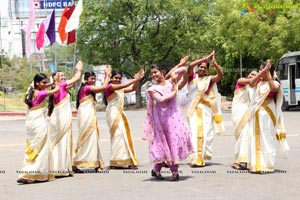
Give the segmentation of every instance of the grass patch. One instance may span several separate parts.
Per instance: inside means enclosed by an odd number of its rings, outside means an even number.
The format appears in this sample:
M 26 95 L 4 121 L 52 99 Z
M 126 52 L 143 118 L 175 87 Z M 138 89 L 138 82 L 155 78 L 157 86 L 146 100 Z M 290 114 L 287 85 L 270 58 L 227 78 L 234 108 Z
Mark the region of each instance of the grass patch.
M 4 100 L 3 96 L 1 97 L 0 98 L 0 111 L 26 111 L 26 105 L 23 101 L 23 100 L 14 99 L 10 98 L 5 98 Z M 5 108 L 4 106 L 5 104 Z

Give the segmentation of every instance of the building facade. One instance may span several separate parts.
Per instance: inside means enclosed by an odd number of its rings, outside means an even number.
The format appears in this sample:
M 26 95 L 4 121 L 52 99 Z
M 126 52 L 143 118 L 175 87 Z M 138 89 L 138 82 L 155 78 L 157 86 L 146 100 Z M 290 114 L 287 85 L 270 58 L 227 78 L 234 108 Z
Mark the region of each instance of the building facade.
M 29 0 L 0 0 L 0 36 L 1 43 L 0 48 L 2 55 L 6 56 L 10 58 L 16 56 L 20 57 L 32 55 L 38 57 L 44 57 L 44 51 L 43 47 L 40 51 L 37 50 L 35 40 L 37 32 L 42 21 L 50 14 L 53 9 L 55 9 L 56 25 L 57 30 L 63 10 L 66 6 L 70 8 L 75 1 L 73 0 L 34 0 L 35 12 L 36 15 L 34 28 L 31 31 L 30 51 L 30 55 L 26 55 L 25 48 L 26 40 L 25 42 L 26 35 L 23 29 L 28 23 L 29 19 Z M 56 35 L 56 42 L 61 44 L 61 42 L 58 35 Z

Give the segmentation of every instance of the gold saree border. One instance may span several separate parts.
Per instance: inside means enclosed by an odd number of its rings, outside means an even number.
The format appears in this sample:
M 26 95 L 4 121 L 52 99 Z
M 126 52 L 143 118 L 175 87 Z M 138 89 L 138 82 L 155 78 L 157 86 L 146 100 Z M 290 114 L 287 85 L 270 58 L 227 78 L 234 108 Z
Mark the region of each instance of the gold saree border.
M 36 150 L 35 150 L 30 147 L 30 143 L 28 139 L 26 141 L 26 155 L 28 156 L 27 161 L 29 163 L 34 161 L 40 152 L 43 148 L 46 142 L 48 137 L 48 133 L 47 133 L 42 140 L 40 144 L 37 148 Z
M 101 167 L 99 168 L 103 169 L 105 168 L 105 164 L 103 160 L 99 160 L 97 161 L 75 161 L 73 162 L 73 166 L 75 166 L 79 168 L 83 168 L 88 169 L 96 168 Z
M 196 108 L 196 112 L 197 130 L 197 165 L 200 166 L 204 165 L 203 154 L 203 141 L 204 143 L 203 126 L 202 109 L 198 107 Z
M 89 137 L 93 131 L 96 127 L 96 116 L 93 116 L 93 118 L 90 124 L 86 130 L 80 135 L 79 142 L 78 141 L 77 146 L 75 150 L 75 153 L 77 153 L 80 148 L 85 142 Z
M 70 100 L 70 95 L 68 95 L 70 94 L 66 95 L 66 97 L 57 104 L 54 105 L 57 106 L 58 106 L 64 103 L 66 102 L 64 101 Z
M 256 162 L 255 171 L 261 171 L 261 158 L 260 141 L 260 131 L 261 133 L 259 122 L 259 110 L 258 110 L 255 115 L 255 141 L 256 157 Z
M 276 134 L 276 138 L 277 140 L 281 140 L 286 139 L 286 133 L 285 132 L 281 132 L 281 133 Z
M 110 160 L 110 165 L 113 166 L 120 166 L 131 165 L 135 163 L 133 161 L 130 157 L 129 159 L 123 160 Z
M 27 174 L 23 173 L 25 174 L 21 174 L 20 173 L 19 178 L 22 178 L 32 180 L 41 181 L 54 180 L 55 178 L 55 176 L 51 174 L 31 174 L 27 173 L 29 174 L 25 173 Z
M 45 98 L 40 104 L 36 106 L 29 109 L 30 110 L 37 110 L 43 108 L 47 106 L 47 102 Z
M 248 121 L 249 119 L 249 111 L 247 110 L 244 114 L 237 127 L 235 131 L 235 138 L 237 141 L 240 135 L 241 131 L 244 127 Z
M 249 88 L 249 86 L 247 85 L 234 91 L 234 96 L 235 96 Z
M 137 165 L 138 164 L 138 160 L 135 154 L 135 152 L 132 139 L 129 127 L 129 124 L 127 119 L 125 115 L 123 114 L 125 113 L 122 113 L 122 117 L 126 131 L 126 134 L 127 138 L 129 147 L 133 157 L 132 158 L 132 159 L 134 163 L 134 165 Z
M 208 76 L 201 78 L 205 81 L 202 88 L 201 87 L 201 91 L 198 87 L 198 83 L 200 80 L 201 79 L 197 78 L 193 80 L 194 84 L 196 84 L 197 90 L 198 90 L 197 94 L 191 103 L 188 109 L 187 114 L 188 120 L 192 116 L 196 109 L 198 104 L 199 104 L 200 100 L 202 99 L 205 92 L 205 90 L 207 87 L 209 83 L 209 81 L 208 81 L 210 77 L 211 76 Z

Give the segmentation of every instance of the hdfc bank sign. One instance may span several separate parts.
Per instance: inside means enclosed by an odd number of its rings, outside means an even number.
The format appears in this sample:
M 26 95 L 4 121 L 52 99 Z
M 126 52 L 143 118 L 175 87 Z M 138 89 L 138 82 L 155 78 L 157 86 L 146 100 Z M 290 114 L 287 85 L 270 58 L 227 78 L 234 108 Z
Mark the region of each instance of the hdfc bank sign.
M 34 1 L 35 9 L 64 9 L 66 7 L 71 7 L 72 5 L 72 0 L 36 0 Z

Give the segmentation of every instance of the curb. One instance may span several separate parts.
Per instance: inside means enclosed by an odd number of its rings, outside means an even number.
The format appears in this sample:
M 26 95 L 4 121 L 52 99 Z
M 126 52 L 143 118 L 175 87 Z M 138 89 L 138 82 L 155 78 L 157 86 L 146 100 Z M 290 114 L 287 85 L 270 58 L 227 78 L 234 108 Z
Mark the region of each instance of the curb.
M 5 112 L 7 111 L 2 111 L 1 113 L 0 111 L 0 116 L 26 116 L 26 112 L 13 112 L 9 111 Z M 77 110 L 73 110 L 72 112 L 72 116 L 75 117 L 77 116 Z

